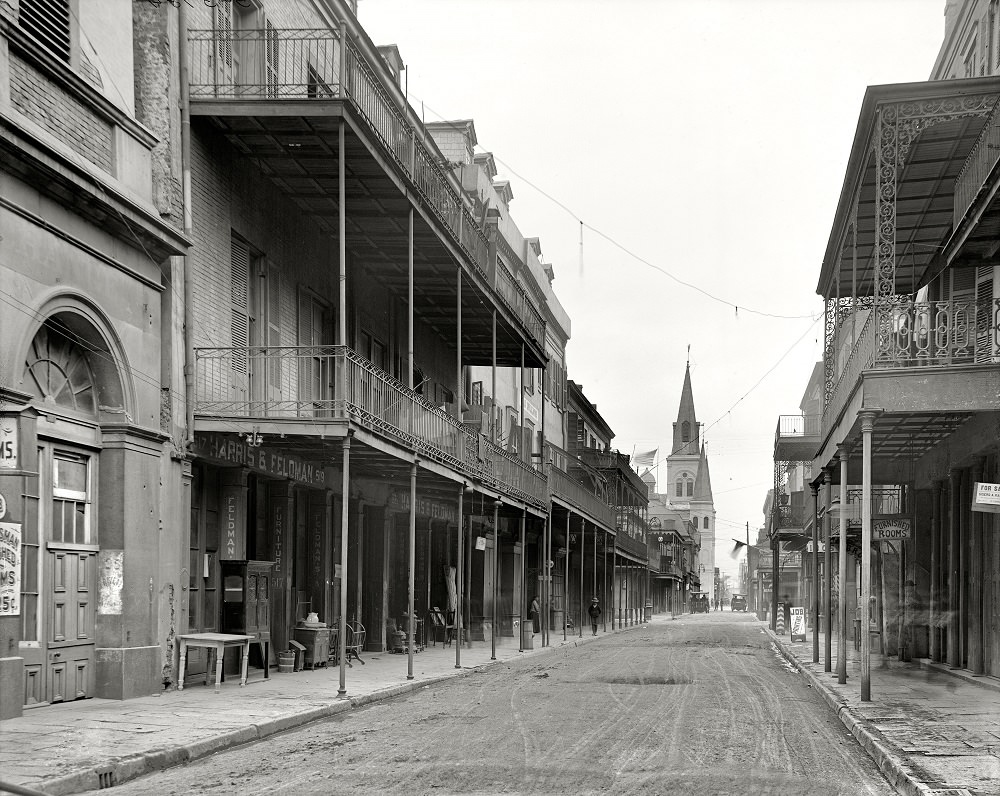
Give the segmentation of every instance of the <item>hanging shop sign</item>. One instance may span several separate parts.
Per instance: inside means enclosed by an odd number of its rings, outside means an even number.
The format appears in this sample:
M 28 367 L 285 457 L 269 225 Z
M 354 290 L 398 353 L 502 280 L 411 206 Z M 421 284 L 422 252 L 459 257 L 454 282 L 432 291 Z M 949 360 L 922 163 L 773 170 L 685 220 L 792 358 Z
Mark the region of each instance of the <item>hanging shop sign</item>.
M 324 467 L 316 465 L 299 457 L 260 447 L 253 447 L 237 437 L 211 433 L 197 434 L 194 445 L 194 453 L 199 457 L 223 464 L 241 466 L 268 476 L 286 479 L 311 486 L 322 487 L 326 485 L 326 472 Z
M 0 469 L 18 469 L 18 425 L 16 420 L 12 418 L 1 418 L 0 423 Z
M 221 494 L 222 532 L 221 546 L 219 553 L 219 560 L 244 560 L 246 544 L 245 491 L 242 486 L 234 485 L 222 486 Z
M 21 542 L 22 536 L 20 523 L 0 523 L 0 616 L 20 616 L 21 548 Z
M 977 482 L 974 486 L 973 501 L 971 507 L 973 511 L 989 513 L 1000 513 L 1000 484 L 996 483 L 984 483 Z
M 871 538 L 873 542 L 882 541 L 891 541 L 912 538 L 912 520 L 909 518 L 892 518 L 890 519 L 878 519 L 872 521 L 872 533 Z
M 487 546 L 486 542 L 486 538 L 481 536 L 477 536 L 475 543 L 475 549 L 478 551 L 485 551 Z

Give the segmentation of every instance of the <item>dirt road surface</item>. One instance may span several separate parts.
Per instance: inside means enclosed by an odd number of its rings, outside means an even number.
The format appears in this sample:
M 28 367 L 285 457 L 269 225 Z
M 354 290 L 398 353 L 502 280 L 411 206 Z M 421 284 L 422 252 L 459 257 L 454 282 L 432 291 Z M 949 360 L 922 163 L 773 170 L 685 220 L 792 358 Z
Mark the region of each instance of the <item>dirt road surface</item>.
M 686 617 L 604 636 L 590 643 L 487 668 L 424 689 L 113 788 L 115 795 L 136 794 L 694 794 L 698 796 L 763 794 L 832 796 L 887 795 L 895 793 L 824 701 L 780 657 L 758 624 L 746 615 L 721 612 Z

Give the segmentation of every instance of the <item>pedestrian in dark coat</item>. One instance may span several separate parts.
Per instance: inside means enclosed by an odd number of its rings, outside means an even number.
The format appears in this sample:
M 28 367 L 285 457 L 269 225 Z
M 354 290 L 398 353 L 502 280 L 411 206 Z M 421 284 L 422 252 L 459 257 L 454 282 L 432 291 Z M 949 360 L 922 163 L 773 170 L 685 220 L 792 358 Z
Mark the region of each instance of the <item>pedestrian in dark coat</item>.
M 588 609 L 588 613 L 591 620 L 592 632 L 595 637 L 597 634 L 598 622 L 603 610 L 600 607 L 598 598 L 594 596 Z
M 529 612 L 532 623 L 533 633 L 540 633 L 540 608 L 537 596 L 534 596 L 532 600 Z

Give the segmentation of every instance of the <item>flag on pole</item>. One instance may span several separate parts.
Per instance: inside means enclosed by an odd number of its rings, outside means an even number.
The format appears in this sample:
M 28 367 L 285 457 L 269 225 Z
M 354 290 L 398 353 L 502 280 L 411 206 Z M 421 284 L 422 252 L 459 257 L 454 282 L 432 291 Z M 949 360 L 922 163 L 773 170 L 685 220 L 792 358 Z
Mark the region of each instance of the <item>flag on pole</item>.
M 637 469 L 641 467 L 651 468 L 655 461 L 658 448 L 647 452 L 636 453 L 633 458 L 633 462 Z

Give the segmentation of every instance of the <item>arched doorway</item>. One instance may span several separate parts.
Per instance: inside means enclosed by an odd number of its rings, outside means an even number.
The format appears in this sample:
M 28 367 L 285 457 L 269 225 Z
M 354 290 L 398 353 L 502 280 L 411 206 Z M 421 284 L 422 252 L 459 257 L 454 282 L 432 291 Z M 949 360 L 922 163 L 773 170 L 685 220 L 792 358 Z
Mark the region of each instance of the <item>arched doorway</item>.
M 101 438 L 100 419 L 108 407 L 122 407 L 122 391 L 117 364 L 102 336 L 89 320 L 74 311 L 54 314 L 38 328 L 25 354 L 22 376 L 23 389 L 34 397 L 31 404 L 44 419 L 37 423 L 33 457 L 35 465 L 34 493 L 27 498 L 34 504 L 34 521 L 25 523 L 23 546 L 22 621 L 21 649 L 25 675 L 24 703 L 28 705 L 77 699 L 94 695 L 99 542 L 98 513 L 98 467 Z

